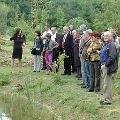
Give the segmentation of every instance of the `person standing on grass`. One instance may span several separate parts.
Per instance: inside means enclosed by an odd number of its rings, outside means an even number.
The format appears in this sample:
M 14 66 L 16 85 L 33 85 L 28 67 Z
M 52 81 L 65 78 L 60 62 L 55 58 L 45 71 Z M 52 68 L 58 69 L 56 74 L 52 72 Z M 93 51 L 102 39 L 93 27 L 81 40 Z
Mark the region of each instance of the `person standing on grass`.
M 45 51 L 45 58 L 46 66 L 48 73 L 48 74 L 53 71 L 52 65 L 53 55 L 53 49 L 57 48 L 59 45 L 56 41 L 51 40 L 51 34 L 49 33 L 47 33 L 46 36 L 45 49 L 44 47 Z
M 42 66 L 40 64 L 41 60 L 41 56 L 40 58 L 41 54 L 42 50 L 43 52 L 43 40 L 41 39 L 41 35 L 40 31 L 35 31 L 35 35 L 33 48 L 35 48 L 36 52 L 36 54 L 34 56 L 34 68 L 33 72 L 40 72 L 41 68 L 40 66 Z
M 26 38 L 25 40 L 25 35 L 22 34 L 22 30 L 19 28 L 17 29 L 16 30 L 16 31 L 14 35 L 9 39 L 12 41 L 14 41 L 13 49 L 12 58 L 12 65 L 14 66 L 15 59 L 18 59 L 19 63 L 18 66 L 21 66 L 21 61 L 23 52 L 23 48 L 21 47 L 25 46 Z
M 80 36 L 82 35 L 82 31 L 81 33 L 78 29 L 74 35 L 73 34 L 74 42 L 74 66 L 77 70 L 77 76 L 76 76 L 78 80 L 80 80 L 82 76 L 81 73 L 81 65 L 79 53 L 79 48 Z
M 102 73 L 103 85 L 103 98 L 104 99 L 100 100 L 100 104 L 103 105 L 108 105 L 112 103 L 112 74 L 116 72 L 117 72 L 118 67 L 117 60 L 117 50 L 114 42 L 113 41 L 113 35 L 110 31 L 106 31 L 103 36 L 104 38 L 104 43 L 100 52 L 100 56 L 101 68 Z
M 84 86 L 83 84 L 82 88 L 89 88 L 90 86 L 90 79 L 91 81 L 90 74 L 90 64 L 89 57 L 87 51 L 90 45 L 92 40 L 91 39 L 92 30 L 90 29 L 89 29 L 85 31 L 83 35 L 84 44 L 83 44 L 81 48 L 82 48 L 82 49 L 81 53 L 82 51 L 81 58 L 83 63 L 81 64 L 83 64 L 82 69 L 82 73 L 84 80 Z
M 46 34 L 49 33 L 52 35 L 51 28 L 50 30 L 50 25 L 46 24 L 45 27 L 45 31 L 42 35 L 41 37 L 43 41 L 44 46 L 45 45 L 46 39 Z M 46 68 L 45 55 L 45 51 L 43 51 L 43 68 L 40 70 L 45 70 Z
M 57 63 L 58 57 L 61 51 L 61 48 L 60 44 L 62 39 L 62 35 L 59 33 L 58 32 L 56 27 L 51 27 L 52 37 L 51 35 L 51 40 L 56 42 L 60 45 L 58 47 L 53 50 L 53 62 L 56 61 Z
M 89 47 L 87 51 L 88 55 L 89 55 L 90 65 L 90 74 L 91 78 L 90 87 L 88 91 L 91 92 L 95 92 L 93 91 L 98 92 L 100 91 L 100 75 L 101 77 L 100 71 L 100 66 L 99 68 L 100 64 L 100 63 L 99 59 L 100 61 L 99 53 L 101 49 L 100 34 L 99 32 L 95 32 L 95 31 L 91 34 L 92 38 L 92 42 Z
M 59 34 L 56 27 L 51 27 L 52 37 L 51 35 L 51 40 L 56 41 L 59 45 L 57 48 L 53 49 L 53 62 L 56 62 L 57 64 L 59 56 L 61 53 L 61 44 L 60 46 L 62 38 L 62 34 L 60 32 Z M 56 69 L 56 72 L 60 71 L 59 70 L 59 64 Z
M 64 59 L 64 74 L 61 75 L 71 75 L 71 64 L 72 60 L 71 62 L 73 55 L 70 53 L 74 53 L 72 52 L 73 50 L 73 37 L 69 32 L 69 27 L 68 26 L 64 26 L 63 28 L 64 34 L 61 44 L 61 48 L 65 51 L 65 55 L 69 56 L 68 57 Z

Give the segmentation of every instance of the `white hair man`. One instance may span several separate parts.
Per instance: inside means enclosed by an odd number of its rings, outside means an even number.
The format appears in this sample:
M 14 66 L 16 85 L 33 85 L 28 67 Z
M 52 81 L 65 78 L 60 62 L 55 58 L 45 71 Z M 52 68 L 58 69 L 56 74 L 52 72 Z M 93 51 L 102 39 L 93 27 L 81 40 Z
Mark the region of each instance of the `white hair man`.
M 104 82 L 103 83 L 103 98 L 100 102 L 101 105 L 107 105 L 112 103 L 112 74 L 116 72 L 118 68 L 117 59 L 117 52 L 116 47 L 113 41 L 113 35 L 110 31 L 106 31 L 103 36 L 104 38 L 104 44 L 101 50 L 100 55 L 101 68 L 102 72 L 102 78 Z

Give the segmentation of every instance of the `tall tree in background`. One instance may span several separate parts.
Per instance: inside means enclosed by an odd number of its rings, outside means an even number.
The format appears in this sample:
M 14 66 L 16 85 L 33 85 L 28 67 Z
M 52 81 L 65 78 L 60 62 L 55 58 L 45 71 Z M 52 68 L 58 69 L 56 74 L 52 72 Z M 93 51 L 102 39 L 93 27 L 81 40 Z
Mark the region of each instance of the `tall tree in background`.
M 2 3 L 0 5 L 0 35 L 2 35 L 6 33 L 7 27 L 7 15 L 10 8 L 6 5 L 7 4 Z

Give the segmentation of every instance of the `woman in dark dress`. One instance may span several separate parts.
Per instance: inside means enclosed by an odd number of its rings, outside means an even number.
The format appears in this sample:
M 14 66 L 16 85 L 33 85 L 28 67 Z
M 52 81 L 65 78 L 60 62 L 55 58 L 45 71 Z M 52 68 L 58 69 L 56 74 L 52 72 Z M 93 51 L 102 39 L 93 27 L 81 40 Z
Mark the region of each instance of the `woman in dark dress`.
M 22 35 L 22 30 L 18 28 L 17 30 L 16 28 L 16 31 L 14 35 L 10 38 L 11 42 L 13 39 L 14 43 L 13 47 L 12 60 L 12 65 L 14 65 L 15 58 L 16 60 L 17 58 L 19 62 L 19 66 L 21 66 L 22 52 L 22 46 L 26 45 L 25 44 L 25 40 L 26 42 L 25 37 L 26 36 Z
M 73 39 L 74 37 L 74 50 L 73 48 L 74 52 L 74 66 L 77 70 L 77 76 L 76 76 L 78 79 L 79 81 L 81 78 L 81 64 L 79 54 L 79 45 L 81 33 L 78 31 L 77 30 L 74 34 Z

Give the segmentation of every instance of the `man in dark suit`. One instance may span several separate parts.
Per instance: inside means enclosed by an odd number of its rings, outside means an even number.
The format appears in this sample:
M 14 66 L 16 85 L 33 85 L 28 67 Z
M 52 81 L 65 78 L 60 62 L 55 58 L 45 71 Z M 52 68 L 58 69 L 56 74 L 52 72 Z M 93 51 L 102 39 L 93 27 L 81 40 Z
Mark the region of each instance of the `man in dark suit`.
M 65 58 L 64 61 L 64 75 L 71 75 L 71 65 L 72 53 L 71 55 L 73 48 L 72 50 L 73 46 L 73 37 L 69 32 L 69 27 L 65 26 L 64 28 L 63 26 L 64 36 L 62 40 L 62 45 L 61 43 L 63 50 L 64 48 L 65 53 L 68 57 L 69 58 Z
M 61 46 L 60 46 L 62 38 L 62 36 L 59 32 L 58 34 L 56 27 L 51 27 L 52 37 L 51 35 L 51 40 L 55 41 L 60 45 L 58 47 L 53 50 L 53 62 L 56 61 L 57 62 L 59 55 L 61 51 Z

